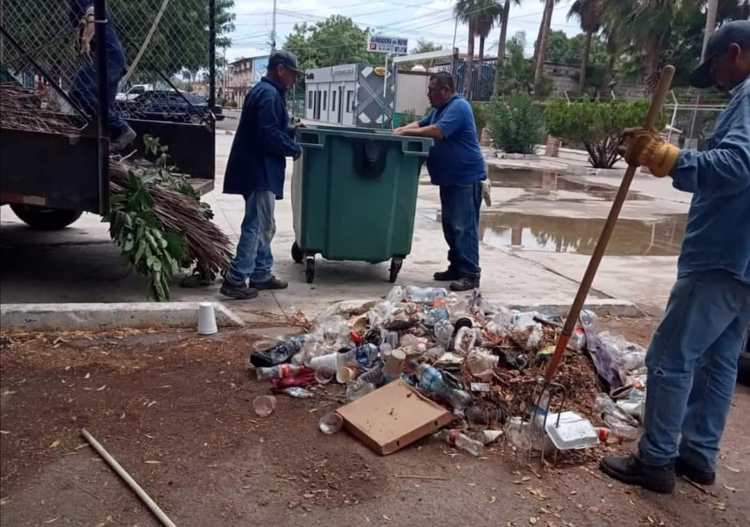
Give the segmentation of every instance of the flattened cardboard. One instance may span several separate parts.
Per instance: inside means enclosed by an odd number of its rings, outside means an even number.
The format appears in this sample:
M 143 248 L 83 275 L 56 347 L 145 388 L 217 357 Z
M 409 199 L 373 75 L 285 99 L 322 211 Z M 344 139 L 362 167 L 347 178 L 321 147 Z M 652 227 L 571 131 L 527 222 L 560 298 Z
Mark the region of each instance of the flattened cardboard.
M 380 388 L 338 409 L 337 413 L 342 417 L 346 429 L 379 455 L 388 455 L 442 428 L 453 420 L 453 414 L 436 403 L 424 397 L 399 379 Z

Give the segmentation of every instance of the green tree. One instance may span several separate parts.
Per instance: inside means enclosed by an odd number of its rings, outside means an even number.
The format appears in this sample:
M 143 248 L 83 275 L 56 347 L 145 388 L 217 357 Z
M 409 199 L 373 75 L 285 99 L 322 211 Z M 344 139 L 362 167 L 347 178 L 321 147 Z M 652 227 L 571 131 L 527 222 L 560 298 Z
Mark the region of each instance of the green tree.
M 543 113 L 539 106 L 533 101 L 527 93 L 517 92 L 509 96 L 493 98 L 488 107 L 488 115 L 489 131 L 495 145 L 508 153 L 533 154 L 536 145 L 543 140 L 544 126 Z
M 581 65 L 579 77 L 579 92 L 583 93 L 586 81 L 586 75 L 593 36 L 600 30 L 603 22 L 604 0 L 576 0 L 572 5 L 567 16 L 568 19 L 575 18 L 579 20 L 581 28 L 585 33 L 586 37 L 585 44 L 581 59 Z
M 283 49 L 295 53 L 303 68 L 323 67 L 349 63 L 359 63 L 382 64 L 383 60 L 382 54 L 368 53 L 367 44 L 370 33 L 369 29 L 362 29 L 353 22 L 350 18 L 338 15 L 333 15 L 322 21 L 312 25 L 306 23 L 296 24 L 283 45 Z
M 501 69 L 497 72 L 496 95 L 511 94 L 509 93 L 520 92 L 530 93 L 533 87 L 533 72 L 531 62 L 524 57 L 524 51 L 526 40 L 525 33 L 518 31 L 508 42 L 506 48 L 506 58 Z
M 442 50 L 443 46 L 435 43 L 431 41 L 419 38 L 417 42 L 417 46 L 411 50 L 411 54 L 423 53 Z

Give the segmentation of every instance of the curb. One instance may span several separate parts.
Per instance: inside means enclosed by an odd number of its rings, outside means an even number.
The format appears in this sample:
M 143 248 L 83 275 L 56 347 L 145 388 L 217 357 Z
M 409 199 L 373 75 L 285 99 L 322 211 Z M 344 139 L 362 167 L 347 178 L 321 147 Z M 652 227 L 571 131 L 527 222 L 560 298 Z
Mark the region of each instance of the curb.
M 198 319 L 199 302 L 143 302 L 139 303 L 92 303 L 6 304 L 0 305 L 0 316 L 3 330 L 13 329 L 34 330 L 42 331 L 49 330 L 71 331 L 78 330 L 108 330 L 120 328 L 166 327 L 197 327 Z M 221 303 L 213 303 L 216 315 L 217 325 L 225 327 L 244 327 L 242 319 Z
M 629 301 L 614 299 L 589 299 L 584 304 L 583 309 L 592 311 L 599 316 L 638 317 L 646 315 L 637 305 Z M 570 303 L 526 303 L 520 302 L 507 304 L 507 308 L 523 311 L 538 311 L 542 313 L 554 316 L 567 316 L 571 305 Z

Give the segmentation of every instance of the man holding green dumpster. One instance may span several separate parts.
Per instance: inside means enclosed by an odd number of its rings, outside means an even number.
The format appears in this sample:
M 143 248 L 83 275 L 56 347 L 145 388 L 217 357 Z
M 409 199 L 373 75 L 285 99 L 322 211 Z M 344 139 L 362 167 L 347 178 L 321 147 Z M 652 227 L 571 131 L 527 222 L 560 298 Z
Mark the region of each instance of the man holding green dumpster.
M 287 283 L 275 277 L 272 273 L 271 241 L 275 233 L 274 205 L 276 200 L 282 199 L 285 175 L 286 157 L 298 158 L 301 154 L 301 148 L 295 140 L 294 130 L 290 126 L 285 104 L 285 92 L 293 86 L 299 73 L 296 57 L 292 54 L 284 51 L 276 51 L 269 57 L 267 75 L 253 87 L 244 102 L 241 117 L 229 157 L 224 182 L 224 194 L 241 194 L 245 200 L 245 211 L 236 255 L 226 273 L 220 292 L 225 296 L 236 299 L 248 299 L 257 296 L 258 290 L 287 288 Z
M 625 135 L 627 148 L 626 159 L 632 165 L 644 165 L 657 177 L 671 176 L 673 187 L 693 194 L 678 267 L 677 281 L 671 293 L 664 318 L 654 335 L 646 357 L 648 372 L 644 427 L 637 454 L 625 457 L 609 456 L 603 458 L 599 467 L 608 475 L 623 482 L 663 493 L 673 492 L 676 473 L 701 484 L 714 484 L 720 441 L 730 409 L 736 381 L 739 358 L 750 319 L 750 21 L 735 21 L 723 25 L 709 39 L 703 64 L 691 75 L 691 84 L 699 88 L 714 86 L 730 94 L 728 105 L 717 120 L 714 133 L 704 151 L 681 150 L 665 142 L 652 130 L 629 130 Z
M 478 288 L 480 284 L 479 249 L 479 216 L 482 197 L 482 183 L 486 178 L 486 167 L 480 148 L 471 105 L 463 98 L 456 94 L 453 79 L 446 71 L 430 75 L 428 96 L 434 111 L 422 120 L 394 130 L 394 134 L 432 138 L 436 141 L 429 154 L 427 165 L 432 183 L 440 187 L 441 211 L 443 231 L 449 250 L 448 254 L 449 266 L 447 270 L 435 273 L 434 279 L 438 281 L 451 281 L 450 289 L 454 291 L 464 291 Z

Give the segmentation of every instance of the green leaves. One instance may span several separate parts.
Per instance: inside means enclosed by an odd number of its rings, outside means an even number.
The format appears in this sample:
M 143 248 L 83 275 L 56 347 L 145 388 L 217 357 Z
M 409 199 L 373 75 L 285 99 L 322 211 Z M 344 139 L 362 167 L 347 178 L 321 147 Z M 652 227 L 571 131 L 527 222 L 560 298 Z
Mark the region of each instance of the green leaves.
M 569 143 L 584 145 L 590 156 L 590 163 L 596 168 L 611 168 L 618 158 L 616 149 L 623 129 L 641 126 L 648 109 L 647 101 L 630 102 L 617 100 L 602 102 L 587 101 L 570 103 L 563 100 L 555 100 L 547 103 L 545 113 L 548 133 Z M 663 116 L 658 121 L 658 129 L 662 128 L 665 122 Z
M 509 153 L 516 153 L 529 154 L 534 153 L 535 145 L 541 142 L 543 138 L 544 123 L 542 111 L 538 105 L 525 93 L 517 92 L 509 96 L 493 98 L 489 105 L 488 112 L 489 131 L 495 145 Z

